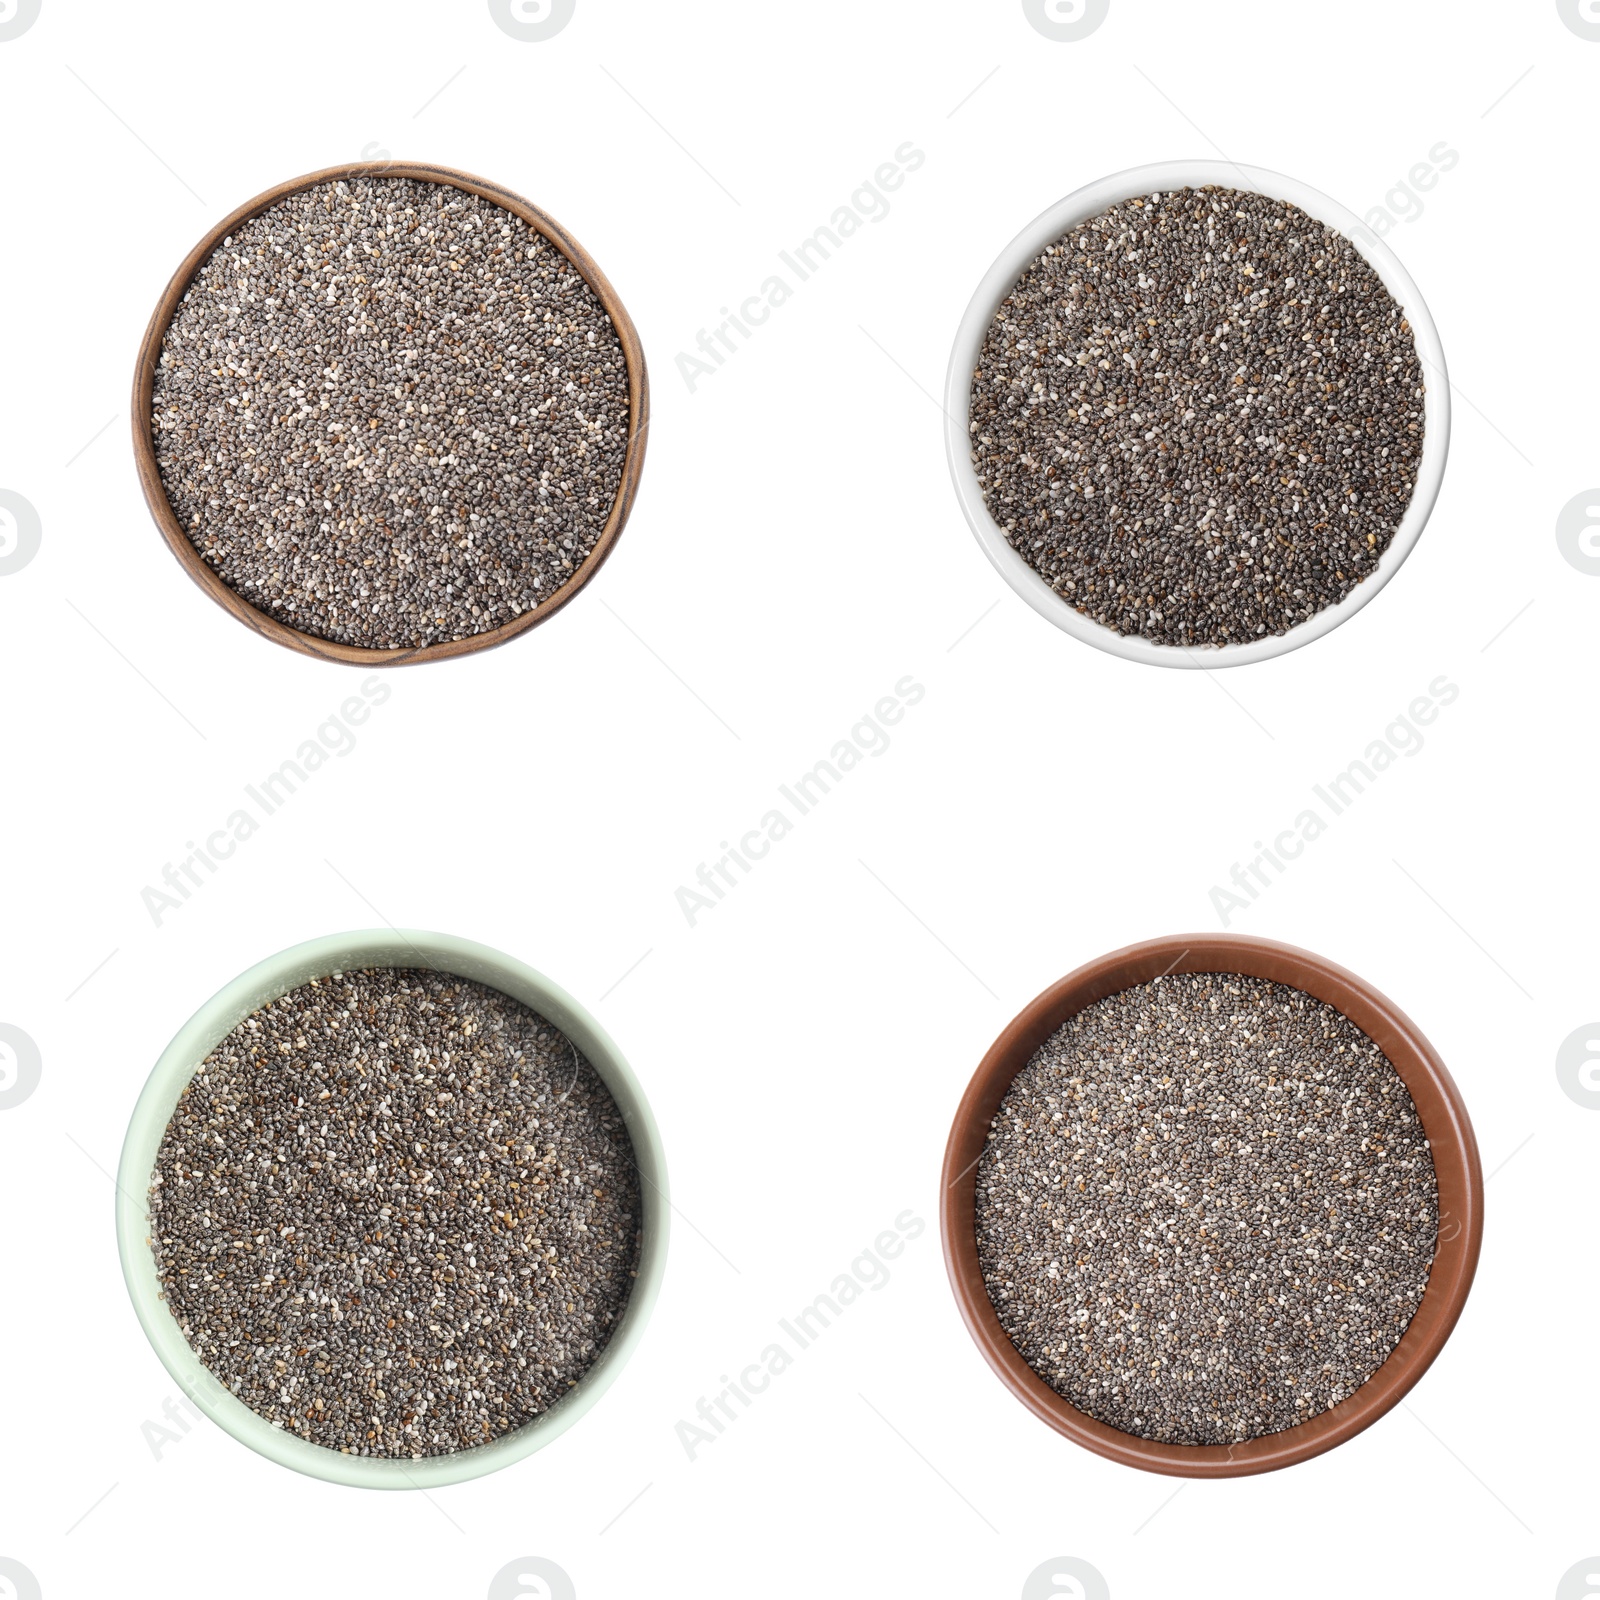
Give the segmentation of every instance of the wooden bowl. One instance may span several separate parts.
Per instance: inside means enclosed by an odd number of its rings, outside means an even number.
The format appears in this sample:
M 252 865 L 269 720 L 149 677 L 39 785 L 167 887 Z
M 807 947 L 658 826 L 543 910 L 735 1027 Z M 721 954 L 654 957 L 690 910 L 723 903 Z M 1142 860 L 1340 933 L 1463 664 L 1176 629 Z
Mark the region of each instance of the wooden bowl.
M 1473 1131 L 1457 1088 L 1440 1058 L 1410 1020 L 1384 996 L 1355 975 L 1311 953 L 1271 941 L 1240 935 L 1196 935 L 1155 939 L 1104 955 L 1051 986 L 1010 1023 L 984 1057 L 957 1110 L 944 1160 L 940 1209 L 945 1262 L 960 1310 L 973 1339 L 1004 1384 L 1033 1414 L 1085 1447 L 1113 1461 L 1159 1473 L 1196 1478 L 1234 1477 L 1275 1470 L 1319 1455 L 1367 1428 L 1401 1400 L 1436 1358 L 1459 1318 L 1475 1274 L 1482 1234 L 1483 1178 Z M 1374 1374 L 1345 1401 L 1293 1428 L 1231 1445 L 1192 1446 L 1141 1439 L 1094 1419 L 1057 1394 L 1027 1364 L 1004 1332 L 988 1296 L 979 1263 L 975 1221 L 976 1170 L 994 1116 L 1013 1079 L 1042 1043 L 1073 1015 L 1103 997 L 1172 972 L 1235 972 L 1293 986 L 1335 1007 L 1379 1046 L 1410 1092 L 1431 1147 L 1438 1187 L 1439 1229 L 1435 1254 L 1422 1302 L 1398 1344 Z
M 132 430 L 135 457 L 144 497 L 167 544 L 191 578 L 231 615 L 273 642 L 321 659 L 359 666 L 390 666 L 445 659 L 499 646 L 545 620 L 563 606 L 593 577 L 614 547 L 632 507 L 644 459 L 649 407 L 646 363 L 636 329 L 611 284 L 588 253 L 559 223 L 523 198 L 487 180 L 440 165 L 376 160 L 335 166 L 279 184 L 241 206 L 212 228 L 187 256 L 162 295 L 143 337 L 133 383 Z M 621 342 L 628 372 L 630 429 L 621 482 L 602 534 L 571 579 L 536 606 L 498 627 L 464 638 L 421 646 L 380 649 L 343 644 L 303 632 L 269 616 L 226 585 L 187 537 L 168 501 L 157 465 L 151 410 L 155 372 L 166 330 L 193 278 L 221 241 L 242 223 L 293 194 L 318 185 L 368 176 L 412 179 L 449 185 L 479 196 L 516 215 L 555 246 L 581 275 L 608 314 Z

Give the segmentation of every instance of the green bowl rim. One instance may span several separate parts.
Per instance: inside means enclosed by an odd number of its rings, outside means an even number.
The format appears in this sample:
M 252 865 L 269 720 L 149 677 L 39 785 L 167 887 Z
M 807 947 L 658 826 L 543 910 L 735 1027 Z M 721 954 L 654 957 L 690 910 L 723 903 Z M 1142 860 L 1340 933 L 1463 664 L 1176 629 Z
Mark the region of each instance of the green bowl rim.
M 440 933 L 385 928 L 323 936 L 282 950 L 228 982 L 183 1025 L 156 1063 L 133 1110 L 119 1165 L 115 1203 L 118 1250 L 133 1308 L 157 1355 L 191 1401 L 234 1438 L 277 1463 L 324 1481 L 375 1489 L 428 1489 L 486 1476 L 546 1446 L 580 1419 L 599 1400 L 639 1344 L 660 1290 L 667 1254 L 670 1205 L 664 1154 L 653 1114 L 632 1069 L 599 1023 L 566 991 L 527 965 L 482 944 Z M 160 1292 L 149 1236 L 148 1189 L 161 1139 L 183 1088 L 208 1053 L 239 1022 L 263 1005 L 314 978 L 368 967 L 406 967 L 436 970 L 483 983 L 531 1006 L 573 1039 L 607 1086 L 624 1117 L 641 1177 L 643 1236 L 638 1274 L 621 1324 L 597 1360 L 570 1393 L 531 1422 L 485 1445 L 419 1461 L 384 1460 L 348 1455 L 300 1439 L 273 1426 L 232 1395 L 204 1366 L 183 1335 Z

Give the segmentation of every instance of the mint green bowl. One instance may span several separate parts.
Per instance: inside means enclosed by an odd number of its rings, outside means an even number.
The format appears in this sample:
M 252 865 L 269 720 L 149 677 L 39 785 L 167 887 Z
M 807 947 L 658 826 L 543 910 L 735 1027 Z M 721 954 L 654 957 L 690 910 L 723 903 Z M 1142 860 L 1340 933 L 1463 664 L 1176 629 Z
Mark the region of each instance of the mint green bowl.
M 664 1157 L 655 1121 L 633 1072 L 600 1024 L 565 991 L 532 969 L 488 947 L 443 934 L 384 929 L 328 936 L 294 946 L 258 964 L 224 987 L 185 1024 L 159 1059 L 134 1109 L 117 1176 L 116 1227 L 122 1268 L 137 1315 L 158 1356 L 194 1405 L 235 1438 L 269 1459 L 324 1481 L 375 1489 L 427 1489 L 485 1476 L 548 1445 L 596 1404 L 638 1345 L 660 1289 L 667 1254 L 669 1201 Z M 427 968 L 480 982 L 532 1007 L 572 1039 L 603 1080 L 624 1117 L 642 1181 L 642 1244 L 637 1279 L 621 1321 L 603 1352 L 572 1392 L 528 1424 L 481 1447 L 416 1461 L 379 1460 L 346 1454 L 306 1442 L 275 1427 L 238 1400 L 201 1364 L 161 1295 L 149 1234 L 148 1192 L 161 1139 L 183 1089 L 204 1058 L 244 1018 L 279 996 L 317 977 L 370 967 Z

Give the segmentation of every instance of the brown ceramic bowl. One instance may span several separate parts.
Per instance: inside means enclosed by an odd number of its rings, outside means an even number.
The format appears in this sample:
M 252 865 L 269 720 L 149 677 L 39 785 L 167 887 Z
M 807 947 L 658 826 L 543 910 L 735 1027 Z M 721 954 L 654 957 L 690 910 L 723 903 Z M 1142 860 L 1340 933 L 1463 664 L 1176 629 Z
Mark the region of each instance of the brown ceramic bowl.
M 561 225 L 525 199 L 493 183 L 444 166 L 378 160 L 331 167 L 282 183 L 240 206 L 218 224 L 194 247 L 166 288 L 144 335 L 133 384 L 132 429 L 135 456 L 144 497 L 166 542 L 189 576 L 230 614 L 272 641 L 312 656 L 351 665 L 390 666 L 454 657 L 498 646 L 542 622 L 568 602 L 593 577 L 612 550 L 630 513 L 642 467 L 648 421 L 648 380 L 643 352 L 635 327 L 608 280 L 590 256 Z M 549 241 L 568 259 L 596 295 L 615 327 L 625 355 L 629 382 L 630 434 L 620 485 L 602 534 L 575 574 L 544 601 L 506 624 L 466 638 L 423 646 L 378 649 L 342 644 L 297 630 L 267 615 L 227 586 L 187 538 L 166 497 L 157 465 L 151 415 L 155 367 L 168 326 L 194 275 L 217 247 L 240 223 L 307 187 L 364 176 L 403 178 L 446 184 L 482 197 L 514 214 Z
M 940 1213 L 947 1270 L 964 1320 L 986 1359 L 1012 1393 L 1035 1415 L 1078 1443 L 1113 1461 L 1159 1473 L 1200 1478 L 1241 1476 L 1283 1468 L 1325 1452 L 1370 1426 L 1403 1398 L 1436 1357 L 1457 1322 L 1472 1283 L 1481 1244 L 1483 1179 L 1475 1140 L 1462 1099 L 1443 1062 L 1410 1020 L 1384 996 L 1344 968 L 1295 947 L 1246 936 L 1209 934 L 1156 939 L 1107 954 L 1057 982 L 1028 1005 L 1005 1029 L 979 1065 L 956 1114 L 944 1160 Z M 1098 999 L 1170 972 L 1233 972 L 1288 984 L 1332 1005 L 1379 1045 L 1410 1091 L 1430 1143 L 1438 1185 L 1440 1225 L 1436 1250 L 1423 1300 L 1397 1347 L 1367 1382 L 1339 1405 L 1293 1428 L 1229 1446 L 1187 1446 L 1145 1440 L 1093 1419 L 1054 1392 L 1028 1366 L 1004 1332 L 987 1295 L 979 1264 L 975 1230 L 976 1167 L 1002 1096 L 1041 1043 L 1074 1014 Z

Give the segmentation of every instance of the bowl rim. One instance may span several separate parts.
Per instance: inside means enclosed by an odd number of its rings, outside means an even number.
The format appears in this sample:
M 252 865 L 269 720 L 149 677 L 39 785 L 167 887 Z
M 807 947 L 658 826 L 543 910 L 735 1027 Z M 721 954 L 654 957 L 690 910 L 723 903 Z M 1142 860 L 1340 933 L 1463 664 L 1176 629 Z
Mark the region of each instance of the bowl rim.
M 531 629 L 565 606 L 593 578 L 613 550 L 631 512 L 643 466 L 649 422 L 648 374 L 642 345 L 632 319 L 598 264 L 561 224 L 527 199 L 492 181 L 441 164 L 379 160 L 336 165 L 281 182 L 240 205 L 208 231 L 182 262 L 161 296 L 144 333 L 135 368 L 131 406 L 133 450 L 143 496 L 164 541 L 192 580 L 220 606 L 260 635 L 303 654 L 348 665 L 398 666 L 452 658 L 496 647 Z M 408 178 L 452 186 L 485 199 L 516 215 L 560 250 L 594 292 L 619 335 L 628 375 L 630 430 L 621 479 L 607 520 L 595 544 L 573 575 L 549 597 L 512 620 L 479 634 L 420 646 L 372 648 L 321 638 L 277 620 L 229 587 L 190 542 L 166 496 L 157 463 L 152 414 L 154 377 L 166 331 L 197 271 L 237 226 L 303 189 L 360 177 Z
M 530 967 L 485 945 L 441 933 L 383 928 L 323 936 L 290 947 L 256 964 L 223 986 L 180 1028 L 149 1075 L 132 1113 L 118 1168 L 115 1203 L 116 1238 L 123 1274 L 136 1315 L 160 1360 L 191 1402 L 235 1439 L 278 1464 L 329 1482 L 375 1489 L 428 1489 L 486 1476 L 548 1445 L 592 1409 L 639 1345 L 660 1291 L 667 1255 L 670 1205 L 665 1157 L 656 1123 L 641 1086 L 619 1050 L 597 1021 L 566 991 Z M 181 1092 L 212 1047 L 258 1007 L 317 977 L 364 967 L 420 967 L 482 982 L 534 1008 L 574 1040 L 606 1085 L 623 1115 L 641 1177 L 642 1241 L 637 1276 L 620 1324 L 592 1366 L 569 1393 L 529 1423 L 489 1443 L 449 1455 L 397 1462 L 350 1455 L 285 1434 L 233 1396 L 203 1363 L 184 1337 L 160 1290 L 149 1234 L 149 1184 L 162 1136 Z
M 1461 1095 L 1440 1057 L 1409 1017 L 1366 981 L 1327 959 L 1290 945 L 1242 934 L 1194 934 L 1155 938 L 1099 956 L 1045 989 L 1006 1026 L 979 1064 L 959 1104 L 944 1155 L 939 1209 L 946 1269 L 966 1328 L 1001 1381 L 1033 1414 L 1090 1451 L 1129 1467 L 1189 1478 L 1235 1477 L 1276 1470 L 1316 1457 L 1369 1427 L 1403 1399 L 1444 1347 L 1464 1307 L 1478 1262 L 1483 1224 L 1483 1177 L 1474 1133 Z M 1333 1005 L 1378 1044 L 1412 1095 L 1429 1141 L 1439 1188 L 1439 1237 L 1422 1301 L 1396 1348 L 1364 1384 L 1338 1405 L 1292 1428 L 1233 1445 L 1191 1446 L 1141 1439 L 1090 1417 L 1046 1385 L 1026 1363 L 1002 1328 L 984 1287 L 975 1234 L 976 1169 L 995 1112 L 1013 1079 L 1040 1044 L 1068 1018 L 1100 998 L 1171 972 L 1232 972 L 1286 983 Z
M 1147 164 L 1112 173 L 1066 195 L 1035 218 L 1008 243 L 985 274 L 960 320 L 947 371 L 943 403 L 947 460 L 958 499 L 968 524 L 991 563 L 1033 610 L 1076 638 L 1123 659 L 1182 669 L 1214 670 L 1280 657 L 1332 631 L 1371 601 L 1399 569 L 1416 545 L 1436 501 L 1449 452 L 1450 387 L 1442 343 L 1420 291 L 1392 249 L 1344 205 L 1301 181 L 1271 170 L 1227 161 L 1195 159 Z M 1343 599 L 1280 635 L 1220 646 L 1158 645 L 1137 635 L 1122 635 L 1078 612 L 1023 560 L 987 511 L 970 457 L 969 426 L 971 377 L 995 313 L 1027 267 L 1046 246 L 1076 224 L 1136 195 L 1207 185 L 1249 189 L 1292 204 L 1345 235 L 1376 272 L 1409 320 L 1425 383 L 1423 452 L 1411 501 L 1376 569 Z

